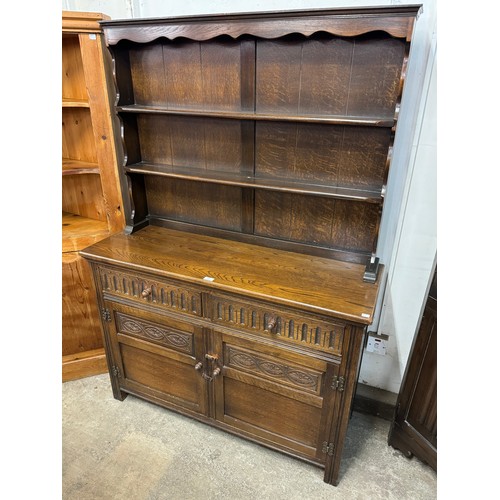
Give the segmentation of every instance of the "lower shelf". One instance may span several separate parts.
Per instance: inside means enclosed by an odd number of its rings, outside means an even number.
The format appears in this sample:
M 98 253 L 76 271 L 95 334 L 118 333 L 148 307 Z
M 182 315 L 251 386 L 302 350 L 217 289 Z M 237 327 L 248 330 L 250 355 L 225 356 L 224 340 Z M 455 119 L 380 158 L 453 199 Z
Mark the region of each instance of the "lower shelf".
M 75 354 L 68 355 L 62 357 L 62 378 L 63 382 L 74 380 L 90 376 L 107 373 L 107 366 L 104 348 L 102 348 Z

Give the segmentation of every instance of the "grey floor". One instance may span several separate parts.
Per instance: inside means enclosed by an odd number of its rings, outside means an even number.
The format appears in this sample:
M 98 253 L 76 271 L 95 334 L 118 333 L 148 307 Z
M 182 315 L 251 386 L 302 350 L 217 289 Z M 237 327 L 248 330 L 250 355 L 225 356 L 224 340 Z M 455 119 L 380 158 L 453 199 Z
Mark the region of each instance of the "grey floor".
M 62 397 L 62 491 L 64 500 L 168 500 L 214 499 L 257 500 L 361 499 L 430 500 L 436 498 L 437 476 L 433 470 L 415 458 L 410 459 L 387 445 L 389 422 L 376 417 L 353 412 L 343 454 L 339 485 L 334 487 L 323 482 L 323 471 L 319 468 L 233 436 L 131 396 L 120 402 L 112 398 L 108 374 L 63 383 Z

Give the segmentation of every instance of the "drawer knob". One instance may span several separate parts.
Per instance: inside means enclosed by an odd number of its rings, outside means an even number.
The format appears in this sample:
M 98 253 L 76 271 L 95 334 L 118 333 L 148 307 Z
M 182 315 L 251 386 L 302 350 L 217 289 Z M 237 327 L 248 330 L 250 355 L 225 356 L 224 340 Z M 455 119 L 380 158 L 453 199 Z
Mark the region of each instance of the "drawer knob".
M 277 317 L 275 316 L 271 316 L 273 317 L 268 318 L 265 326 L 265 330 L 275 333 L 274 330 L 276 329 L 277 323 Z
M 214 369 L 212 373 L 212 377 L 214 378 L 220 374 L 221 373 L 221 369 L 218 367 Z
M 144 298 L 146 298 L 151 295 L 152 291 L 151 287 L 147 287 L 142 291 L 141 296 Z
M 194 369 L 198 371 L 202 369 L 203 365 L 203 363 L 201 362 L 199 362 L 195 364 Z

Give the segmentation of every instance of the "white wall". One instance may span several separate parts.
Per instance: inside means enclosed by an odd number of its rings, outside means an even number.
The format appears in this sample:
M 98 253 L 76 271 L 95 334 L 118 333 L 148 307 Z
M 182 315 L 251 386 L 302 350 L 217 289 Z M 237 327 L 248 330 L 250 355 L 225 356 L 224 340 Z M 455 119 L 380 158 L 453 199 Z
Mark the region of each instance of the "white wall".
M 394 392 L 398 392 L 422 309 L 428 287 L 433 271 L 437 250 L 437 178 L 436 87 L 437 69 L 436 46 L 432 42 L 421 105 L 414 140 L 409 151 L 410 155 L 409 167 L 402 197 L 403 202 L 399 213 L 395 237 L 392 243 L 391 259 L 385 262 L 388 266 L 387 281 L 377 332 L 389 335 L 386 356 L 369 353 L 365 353 L 360 374 L 360 381 Z
M 360 373 L 360 382 L 398 393 L 411 345 L 418 323 L 436 252 L 436 7 L 436 0 L 411 1 L 387 0 L 330 0 L 318 1 L 290 0 L 223 0 L 208 2 L 200 0 L 165 1 L 159 0 L 125 0 L 121 2 L 110 0 L 62 0 L 62 9 L 67 10 L 102 12 L 114 19 L 220 13 L 358 6 L 423 3 L 424 8 L 416 26 L 412 46 L 411 62 L 408 68 L 407 83 L 401 106 L 402 110 L 396 139 L 379 239 L 378 253 L 387 270 L 383 278 L 386 285 L 385 293 L 381 294 L 372 330 L 389 335 L 386 357 L 365 352 Z

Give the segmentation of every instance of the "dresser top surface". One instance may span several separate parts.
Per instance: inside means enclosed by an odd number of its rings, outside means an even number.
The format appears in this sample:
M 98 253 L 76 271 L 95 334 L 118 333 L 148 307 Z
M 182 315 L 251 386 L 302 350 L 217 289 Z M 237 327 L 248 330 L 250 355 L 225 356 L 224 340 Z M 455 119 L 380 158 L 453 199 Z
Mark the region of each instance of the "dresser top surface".
M 152 226 L 147 227 L 131 235 L 116 234 L 89 247 L 79 253 L 89 260 L 121 266 L 126 268 L 193 283 L 216 290 L 229 292 L 328 315 L 362 324 L 372 323 L 380 278 L 375 284 L 363 282 L 364 265 L 344 262 L 223 239 Z

